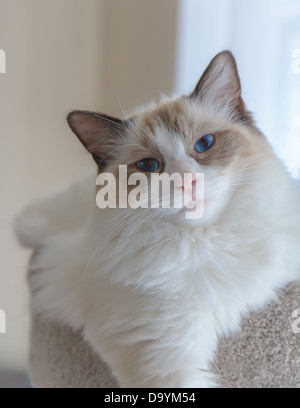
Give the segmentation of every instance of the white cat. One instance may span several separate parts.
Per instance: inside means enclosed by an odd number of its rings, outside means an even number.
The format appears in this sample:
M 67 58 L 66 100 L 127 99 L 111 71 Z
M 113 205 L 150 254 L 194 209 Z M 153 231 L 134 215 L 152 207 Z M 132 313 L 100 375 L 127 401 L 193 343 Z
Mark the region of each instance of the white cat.
M 275 290 L 300 277 L 300 189 L 290 177 L 247 111 L 241 98 L 241 88 L 234 58 L 227 50 L 216 56 L 205 72 L 191 95 L 167 99 L 138 112 L 131 119 L 121 120 L 104 115 L 78 111 L 71 113 L 68 118 L 71 128 L 94 157 L 100 171 L 114 174 L 117 179 L 119 164 L 127 165 L 129 175 L 136 172 L 146 174 L 149 179 L 151 173 L 190 173 L 194 176 L 190 183 L 174 186 L 193 198 L 197 184 L 197 174 L 204 174 L 204 216 L 196 220 L 186 220 L 183 209 L 99 209 L 96 205 L 95 174 L 81 180 L 71 187 L 30 207 L 17 219 L 16 228 L 21 242 L 35 250 L 30 276 L 33 289 L 32 302 L 34 313 L 83 330 L 84 337 L 109 365 L 122 387 L 211 387 L 219 383 L 208 370 L 216 349 L 218 337 L 237 329 L 242 315 L 276 297 Z

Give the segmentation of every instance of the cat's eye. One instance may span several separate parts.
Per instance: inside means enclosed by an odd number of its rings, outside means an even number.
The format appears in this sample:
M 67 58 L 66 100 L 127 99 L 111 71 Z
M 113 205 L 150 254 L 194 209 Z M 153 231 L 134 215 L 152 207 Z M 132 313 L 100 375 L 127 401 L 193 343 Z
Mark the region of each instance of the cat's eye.
M 160 164 L 158 160 L 151 158 L 145 158 L 147 159 L 143 159 L 135 163 L 135 166 L 140 170 L 144 172 L 153 172 L 157 171 L 160 166 Z
M 195 143 L 194 148 L 196 152 L 200 153 L 204 153 L 210 149 L 213 146 L 215 138 L 214 135 L 210 134 L 206 134 Z

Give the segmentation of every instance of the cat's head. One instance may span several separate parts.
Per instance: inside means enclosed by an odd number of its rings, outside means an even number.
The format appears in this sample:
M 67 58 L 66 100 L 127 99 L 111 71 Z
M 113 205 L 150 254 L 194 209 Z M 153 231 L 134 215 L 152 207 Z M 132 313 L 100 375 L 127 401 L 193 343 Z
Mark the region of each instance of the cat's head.
M 229 204 L 238 187 L 257 163 L 263 159 L 268 148 L 265 139 L 257 129 L 241 98 L 241 88 L 235 60 L 229 51 L 224 51 L 214 58 L 202 76 L 195 89 L 191 94 L 175 98 L 166 98 L 160 102 L 138 112 L 129 119 L 121 120 L 106 115 L 83 111 L 71 112 L 67 119 L 71 128 L 96 161 L 100 173 L 112 173 L 117 181 L 117 193 L 119 180 L 119 165 L 127 165 L 127 180 L 133 173 L 144 174 L 149 186 L 144 185 L 144 190 L 150 191 L 152 174 L 178 174 L 182 176 L 171 187 L 181 194 L 189 198 L 182 204 L 184 208 L 173 208 L 177 198 L 172 197 L 169 209 L 154 210 L 161 215 L 180 222 L 187 218 L 186 213 L 196 211 L 197 203 L 205 206 L 203 217 L 197 217 L 199 222 L 207 222 L 217 218 Z M 199 188 L 199 194 L 195 197 L 196 188 L 203 180 L 204 174 L 204 197 L 202 188 Z M 184 206 L 190 200 L 195 207 L 187 210 Z M 163 201 L 163 192 L 157 192 L 159 201 Z M 134 187 L 128 186 L 128 195 Z M 192 175 L 184 180 L 185 173 Z

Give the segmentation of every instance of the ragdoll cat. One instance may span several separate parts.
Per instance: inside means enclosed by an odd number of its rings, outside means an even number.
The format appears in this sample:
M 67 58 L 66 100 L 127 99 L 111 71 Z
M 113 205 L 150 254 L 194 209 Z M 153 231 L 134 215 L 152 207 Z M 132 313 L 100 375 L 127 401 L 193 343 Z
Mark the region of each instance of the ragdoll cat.
M 275 290 L 300 277 L 300 196 L 298 188 L 274 154 L 266 139 L 257 128 L 241 97 L 240 82 L 234 57 L 226 50 L 215 57 L 190 95 L 164 99 L 123 120 L 89 112 L 76 111 L 67 116 L 71 128 L 96 161 L 99 173 L 113 173 L 119 185 L 119 165 L 127 165 L 128 177 L 136 173 L 145 175 L 151 185 L 151 174 L 190 174 L 191 178 L 175 184 L 174 189 L 186 195 L 195 205 L 200 201 L 204 206 L 204 215 L 192 220 L 185 216 L 194 208 L 175 208 L 174 201 L 170 208 L 114 208 L 99 209 L 96 203 L 96 174 L 81 180 L 71 187 L 27 209 L 17 222 L 17 229 L 21 242 L 35 250 L 30 276 L 33 293 L 33 312 L 83 331 L 84 337 L 109 365 L 122 387 L 213 387 L 219 383 L 209 371 L 219 337 L 238 329 L 241 316 L 275 298 Z M 204 175 L 204 196 L 195 194 L 200 174 Z

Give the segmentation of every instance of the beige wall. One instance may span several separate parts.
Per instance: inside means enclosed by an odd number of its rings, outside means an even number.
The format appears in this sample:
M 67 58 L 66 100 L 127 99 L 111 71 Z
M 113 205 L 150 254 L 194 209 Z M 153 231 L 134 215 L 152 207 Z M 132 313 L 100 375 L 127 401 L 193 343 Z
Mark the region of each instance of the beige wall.
M 18 247 L 12 232 L 12 219 L 26 203 L 45 193 L 74 179 L 87 168 L 94 165 L 88 155 L 68 129 L 65 120 L 66 113 L 75 108 L 96 110 L 120 116 L 122 110 L 120 106 L 127 111 L 140 103 L 158 95 L 158 90 L 169 93 L 172 89 L 173 83 L 176 17 L 176 0 L 32 0 L 0 0 L 0 49 L 5 50 L 7 59 L 7 74 L 0 74 L 0 170 L 1 196 L 0 227 L 0 308 L 6 311 L 7 319 L 7 334 L 0 334 L 0 369 L 7 367 L 21 369 L 27 365 L 28 333 L 29 322 L 27 289 L 25 282 L 25 266 L 30 253 Z
M 105 102 L 105 109 L 112 114 L 119 115 L 122 109 L 127 111 L 150 99 L 159 96 L 159 92 L 170 93 L 173 89 L 174 73 L 176 23 L 176 0 L 105 0 L 103 4 L 103 13 L 104 19 L 101 32 L 103 43 L 103 80 L 101 88 L 101 94 Z

